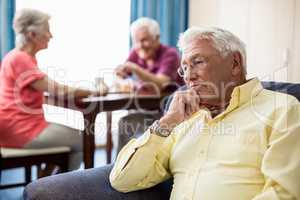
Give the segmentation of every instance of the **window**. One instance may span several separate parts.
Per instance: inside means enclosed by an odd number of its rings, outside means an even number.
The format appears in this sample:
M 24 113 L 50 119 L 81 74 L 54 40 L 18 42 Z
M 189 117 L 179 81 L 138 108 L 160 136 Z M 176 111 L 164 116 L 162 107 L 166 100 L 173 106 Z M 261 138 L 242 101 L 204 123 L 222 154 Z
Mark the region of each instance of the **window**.
M 33 0 L 17 0 L 17 9 L 27 7 L 39 9 L 48 13 L 51 15 L 50 26 L 53 36 L 48 49 L 39 53 L 38 58 L 40 67 L 44 69 L 49 67 L 58 70 L 65 75 L 64 80 L 71 81 L 86 81 L 94 78 L 95 74 L 99 74 L 99 70 L 106 68 L 112 68 L 121 63 L 126 59 L 129 49 L 129 24 L 130 0 L 91 1 L 70 1 L 48 0 L 39 1 Z M 54 79 L 56 74 L 49 73 Z
M 48 0 L 39 1 L 33 0 L 16 0 L 16 9 L 27 8 L 33 8 L 41 10 L 51 15 L 50 27 L 53 37 L 49 44 L 49 48 L 40 52 L 37 55 L 40 68 L 48 74 L 52 78 L 62 83 L 85 87 L 92 87 L 94 78 L 101 75 L 105 70 L 105 80 L 108 84 L 112 83 L 112 72 L 114 67 L 125 61 L 129 51 L 129 38 L 130 0 L 114 0 L 106 1 L 102 0 L 70 1 Z M 83 129 L 83 121 L 80 113 L 54 108 L 50 106 L 45 106 L 45 111 L 47 120 L 71 126 L 71 127 Z M 101 126 L 106 124 L 104 122 Z

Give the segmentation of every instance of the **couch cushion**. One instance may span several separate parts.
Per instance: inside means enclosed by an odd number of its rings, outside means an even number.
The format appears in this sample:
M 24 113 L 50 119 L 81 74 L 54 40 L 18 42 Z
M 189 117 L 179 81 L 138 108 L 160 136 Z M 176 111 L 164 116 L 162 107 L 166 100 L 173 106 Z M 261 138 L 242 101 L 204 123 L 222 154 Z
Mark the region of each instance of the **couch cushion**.
M 172 180 L 168 181 L 149 189 L 134 192 L 126 193 L 121 193 L 113 189 L 110 184 L 109 179 L 109 174 L 112 168 L 112 165 L 107 165 L 107 166 L 85 170 L 66 173 L 43 178 L 37 180 L 26 186 L 24 193 L 24 199 L 27 200 L 155 200 L 164 200 L 169 199 L 169 197 L 172 185 Z

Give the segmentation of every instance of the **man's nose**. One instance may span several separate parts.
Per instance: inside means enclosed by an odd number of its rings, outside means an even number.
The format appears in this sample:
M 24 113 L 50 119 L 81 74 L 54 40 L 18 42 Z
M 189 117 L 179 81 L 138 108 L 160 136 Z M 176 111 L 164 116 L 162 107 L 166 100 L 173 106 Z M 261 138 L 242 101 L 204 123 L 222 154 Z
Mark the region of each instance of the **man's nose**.
M 145 48 L 146 49 L 150 47 L 150 42 L 148 41 L 142 41 L 141 44 L 141 48 Z
M 192 80 L 196 79 L 197 73 L 192 70 L 193 69 L 189 67 L 185 72 L 184 79 L 187 81 L 194 81 Z
M 48 32 L 48 36 L 50 39 L 54 37 L 53 36 L 51 32 Z

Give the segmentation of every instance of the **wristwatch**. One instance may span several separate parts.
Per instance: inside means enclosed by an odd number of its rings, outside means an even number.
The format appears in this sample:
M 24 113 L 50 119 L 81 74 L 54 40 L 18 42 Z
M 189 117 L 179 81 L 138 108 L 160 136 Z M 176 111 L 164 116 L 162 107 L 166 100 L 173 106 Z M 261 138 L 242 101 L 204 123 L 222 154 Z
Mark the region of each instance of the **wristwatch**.
M 171 133 L 172 130 L 167 128 L 164 128 L 160 127 L 159 120 L 157 120 L 148 128 L 150 129 L 150 133 L 153 134 L 163 137 L 168 137 Z

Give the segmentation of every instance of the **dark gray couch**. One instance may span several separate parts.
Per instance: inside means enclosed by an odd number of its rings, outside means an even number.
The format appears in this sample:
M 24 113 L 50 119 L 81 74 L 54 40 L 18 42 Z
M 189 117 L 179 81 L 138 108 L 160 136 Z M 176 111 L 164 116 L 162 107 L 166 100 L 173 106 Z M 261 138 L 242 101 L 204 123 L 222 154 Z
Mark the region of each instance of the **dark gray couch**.
M 152 188 L 145 190 L 124 194 L 116 191 L 111 187 L 108 179 L 109 173 L 112 167 L 110 164 L 106 166 L 82 171 L 71 172 L 54 176 L 43 178 L 33 182 L 26 187 L 24 191 L 24 199 L 27 200 L 155 200 L 164 200 L 169 199 L 169 197 L 172 185 L 172 180 L 169 180 Z M 300 101 L 300 84 L 296 84 L 272 82 L 264 82 L 263 84 L 265 88 L 281 92 L 288 93 L 294 96 Z
M 130 200 L 164 200 L 169 199 L 171 189 L 171 185 L 172 181 L 170 180 L 147 190 L 137 192 L 133 192 L 125 194 L 118 192 L 112 188 L 109 182 L 109 174 L 113 165 L 107 165 L 102 167 L 90 169 L 82 171 L 78 171 L 61 174 L 39 179 L 39 180 L 33 182 L 26 187 L 24 191 L 24 199 L 27 200 Z

